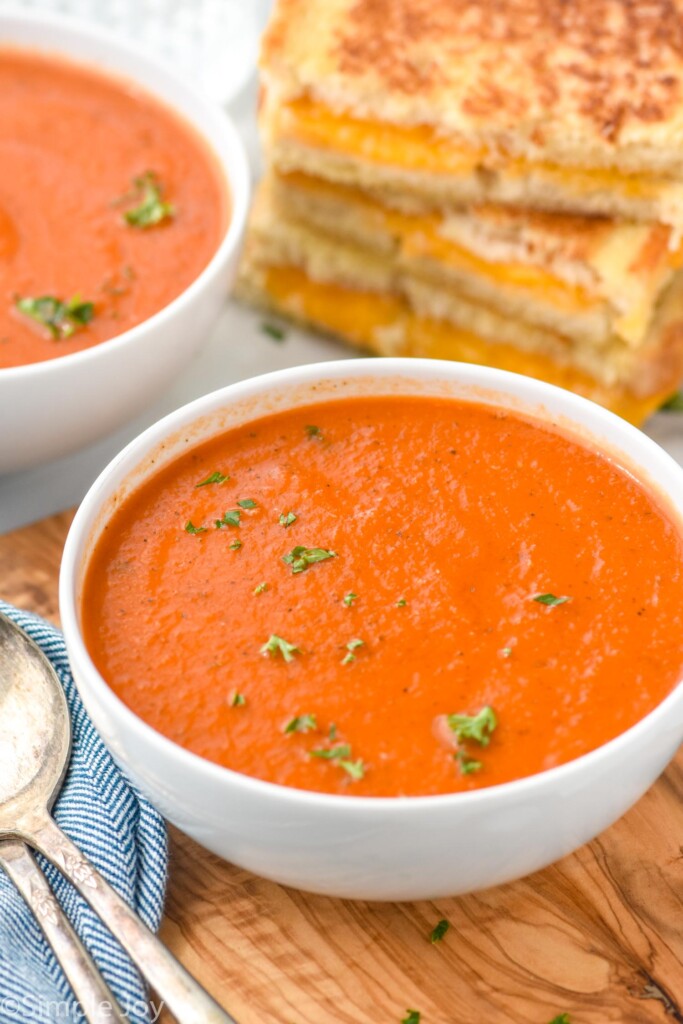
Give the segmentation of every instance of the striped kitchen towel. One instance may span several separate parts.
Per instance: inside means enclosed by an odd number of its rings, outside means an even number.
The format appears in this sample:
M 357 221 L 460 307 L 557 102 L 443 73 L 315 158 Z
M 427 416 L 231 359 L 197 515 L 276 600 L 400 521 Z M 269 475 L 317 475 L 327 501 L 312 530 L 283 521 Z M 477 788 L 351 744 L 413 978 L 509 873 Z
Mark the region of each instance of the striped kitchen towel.
M 156 930 L 161 920 L 167 869 L 167 838 L 164 824 L 158 813 L 143 799 L 113 761 L 85 712 L 70 672 L 62 633 L 39 617 L 22 612 L 0 600 L 0 610 L 20 625 L 53 663 L 64 689 L 72 720 L 73 745 L 68 774 L 53 811 L 56 821 L 151 929 Z M 84 1018 L 68 984 L 36 922 L 6 876 L 0 870 L 0 1024 L 42 1024 L 82 1022 Z M 148 995 L 134 967 L 102 923 L 58 871 L 41 859 L 40 863 L 57 898 L 101 970 L 132 1024 L 142 1024 L 156 1018 L 156 1009 L 148 1005 Z

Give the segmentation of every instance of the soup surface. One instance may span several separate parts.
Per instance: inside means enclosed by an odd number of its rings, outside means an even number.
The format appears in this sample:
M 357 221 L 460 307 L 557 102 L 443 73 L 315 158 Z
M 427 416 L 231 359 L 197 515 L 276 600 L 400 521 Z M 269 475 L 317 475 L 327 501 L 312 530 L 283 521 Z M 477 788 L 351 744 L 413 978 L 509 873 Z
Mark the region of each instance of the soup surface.
M 603 744 L 639 720 L 669 693 L 683 672 L 683 550 L 680 528 L 658 500 L 612 461 L 551 429 L 483 405 L 416 397 L 339 400 L 264 418 L 194 448 L 147 481 L 116 510 L 95 549 L 85 578 L 82 609 L 86 645 L 104 678 L 127 705 L 158 731 L 205 758 L 249 775 L 294 787 L 344 794 L 389 796 L 446 793 L 506 782 L 562 764 Z
M 215 157 L 189 124 L 130 82 L 107 77 L 87 68 L 37 53 L 0 48 L 0 367 L 16 366 L 55 358 L 93 345 L 125 331 L 163 308 L 194 280 L 216 252 L 227 223 L 228 200 Z M 35 300 L 43 298 L 51 302 L 36 307 Z

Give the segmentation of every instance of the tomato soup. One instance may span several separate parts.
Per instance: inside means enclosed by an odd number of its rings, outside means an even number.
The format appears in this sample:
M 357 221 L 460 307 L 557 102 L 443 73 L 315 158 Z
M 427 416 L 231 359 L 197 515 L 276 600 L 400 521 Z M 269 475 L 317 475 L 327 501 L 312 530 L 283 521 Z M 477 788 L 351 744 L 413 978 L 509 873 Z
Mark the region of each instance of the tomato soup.
M 261 419 L 191 449 L 146 482 L 114 511 L 88 565 L 81 602 L 85 642 L 101 674 L 125 703 L 153 728 L 200 756 L 248 775 L 298 788 L 348 795 L 397 796 L 467 791 L 538 773 L 589 752 L 635 724 L 671 691 L 683 673 L 683 548 L 680 526 L 662 502 L 613 461 L 544 425 L 486 406 L 445 399 L 382 397 L 333 401 Z
M 215 157 L 191 126 L 135 85 L 62 60 L 26 51 L 0 48 L 0 368 L 53 359 L 94 345 L 125 331 L 162 309 L 194 280 L 216 252 L 228 221 L 228 195 Z

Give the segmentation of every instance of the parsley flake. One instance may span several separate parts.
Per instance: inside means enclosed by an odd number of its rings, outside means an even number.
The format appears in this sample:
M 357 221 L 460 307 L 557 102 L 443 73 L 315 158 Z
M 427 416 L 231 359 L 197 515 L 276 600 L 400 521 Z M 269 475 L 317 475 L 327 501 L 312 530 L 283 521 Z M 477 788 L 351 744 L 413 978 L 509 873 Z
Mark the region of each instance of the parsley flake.
M 355 650 L 364 645 L 364 640 L 356 638 L 350 641 L 346 644 L 347 652 L 342 661 L 342 665 L 348 664 L 356 660 Z
M 338 762 L 339 766 L 355 781 L 361 780 L 365 774 L 365 766 L 362 760 L 351 761 L 347 759 L 340 759 Z
M 328 734 L 330 741 L 333 742 L 336 738 L 337 731 L 337 727 L 335 723 L 331 723 Z
M 306 425 L 304 428 L 307 435 L 310 439 L 316 439 L 323 440 L 323 436 L 319 427 L 314 425 Z
M 237 538 L 231 542 L 230 547 L 231 550 L 239 550 L 243 546 L 243 542 Z
M 20 297 L 16 299 L 15 304 L 20 313 L 45 327 L 53 340 L 61 340 L 68 339 L 80 328 L 90 323 L 94 314 L 94 304 L 90 302 L 82 302 L 80 296 L 76 295 L 70 300 L 62 301 L 52 296 L 28 297 Z
M 353 592 L 347 592 L 343 598 L 343 602 L 346 607 L 351 607 L 358 597 L 358 595 Z
M 340 758 L 349 758 L 351 755 L 351 747 L 347 744 L 341 744 L 337 746 L 329 748 L 317 748 L 310 751 L 311 756 L 327 760 L 336 760 Z
M 317 729 L 317 722 L 315 714 L 305 714 L 300 716 L 296 716 L 289 721 L 283 730 L 285 734 L 289 734 L 297 732 L 302 733 Z
M 547 606 L 554 607 L 565 603 L 571 600 L 571 598 L 567 596 L 556 596 L 551 593 L 547 593 L 543 594 L 540 594 L 533 597 L 534 601 Z
M 281 514 L 279 517 L 279 524 L 285 528 L 287 528 L 292 525 L 297 521 L 298 517 L 294 512 L 290 511 L 291 512 Z
M 195 526 L 189 519 L 184 528 L 185 531 L 190 534 L 200 534 L 204 532 L 207 532 L 207 528 L 203 526 Z
M 349 744 L 340 744 L 336 746 L 328 748 L 317 748 L 310 751 L 310 756 L 316 757 L 324 760 L 333 761 L 355 781 L 362 779 L 365 774 L 365 767 L 364 763 L 361 759 L 351 760 L 351 748 Z M 333 729 L 336 736 L 336 727 L 332 726 L 330 729 L 330 739 L 333 739 Z
M 401 1020 L 400 1024 L 420 1024 L 421 1018 L 421 1014 L 419 1011 L 412 1009 L 407 1009 L 407 1016 Z
M 238 500 L 237 504 L 243 509 L 253 509 L 257 507 L 256 501 L 250 498 L 246 499 Z
M 253 591 L 253 595 L 257 596 L 263 593 L 268 590 L 268 582 L 261 582 L 255 587 Z
M 239 693 L 237 690 L 233 690 L 229 695 L 228 702 L 231 707 L 238 707 L 246 705 L 246 699 L 243 694 Z
M 309 548 L 300 545 L 293 548 L 290 553 L 282 557 L 283 562 L 291 566 L 293 574 L 301 573 L 317 563 L 337 556 L 335 551 L 319 548 Z
M 668 412 L 678 412 L 683 411 L 683 392 L 679 391 L 673 395 L 660 406 L 659 411 Z
M 569 1014 L 565 1012 L 554 1017 L 550 1024 L 571 1024 Z
M 470 757 L 459 749 L 454 756 L 461 774 L 466 775 L 472 774 L 478 772 L 483 766 L 482 762 L 479 761 Z
M 407 600 L 403 597 L 401 597 L 396 603 L 396 607 L 398 608 L 405 607 L 407 604 Z
M 441 919 L 435 926 L 430 934 L 430 940 L 432 944 L 442 941 L 450 926 L 449 920 Z
M 133 179 L 133 190 L 129 195 L 122 197 L 122 202 L 133 201 L 137 200 L 137 204 L 124 212 L 123 218 L 127 225 L 137 228 L 144 229 L 153 227 L 174 216 L 176 211 L 173 205 L 162 200 L 163 188 L 155 172 L 149 171 Z
M 223 527 L 239 527 L 240 525 L 241 512 L 237 509 L 233 509 L 225 512 L 222 518 L 215 520 L 215 528 L 220 529 Z
M 475 741 L 484 746 L 488 745 L 490 738 L 498 723 L 493 707 L 485 706 L 477 715 L 471 716 L 456 714 L 447 715 L 447 722 L 459 741 L 470 739 Z
M 294 654 L 301 653 L 297 645 L 291 644 L 277 635 L 273 634 L 261 648 L 259 652 L 265 656 L 277 657 L 280 654 L 286 663 L 294 660 Z
M 511 657 L 512 651 L 512 647 L 508 647 L 501 648 L 501 652 L 502 657 L 507 658 Z
M 230 475 L 225 475 L 218 471 L 215 471 L 202 481 L 196 484 L 195 488 L 203 487 L 208 485 L 217 484 L 222 484 L 230 480 Z
M 285 340 L 286 336 L 286 333 L 284 329 L 278 325 L 267 322 L 263 322 L 261 325 L 262 332 L 274 340 L 279 342 Z

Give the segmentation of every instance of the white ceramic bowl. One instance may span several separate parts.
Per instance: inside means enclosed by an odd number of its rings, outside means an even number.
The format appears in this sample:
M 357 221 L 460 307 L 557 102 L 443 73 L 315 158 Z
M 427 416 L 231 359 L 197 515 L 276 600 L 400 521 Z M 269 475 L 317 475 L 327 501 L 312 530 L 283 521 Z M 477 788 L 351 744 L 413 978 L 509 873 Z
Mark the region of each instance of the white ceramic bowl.
M 0 13 L 0 43 L 62 55 L 139 85 L 191 122 L 212 148 L 224 173 L 231 203 L 231 216 L 225 235 L 211 261 L 190 286 L 165 308 L 130 330 L 93 348 L 36 364 L 0 369 L 0 473 L 19 469 L 65 455 L 104 436 L 141 412 L 182 370 L 214 324 L 231 285 L 249 204 L 249 170 L 242 143 L 226 114 L 132 44 L 73 20 L 41 15 Z
M 171 414 L 136 438 L 103 472 L 82 503 L 67 540 L 60 579 L 60 611 L 73 672 L 84 703 L 116 759 L 167 818 L 212 851 L 256 873 L 302 889 L 351 898 L 405 900 L 461 893 L 505 882 L 545 866 L 589 840 L 623 814 L 657 778 L 683 738 L 683 686 L 679 685 L 657 708 L 624 734 L 575 761 L 529 778 L 473 792 L 428 797 L 362 798 L 298 791 L 247 777 L 202 759 L 155 732 L 121 702 L 98 673 L 85 648 L 79 626 L 79 602 L 84 570 L 93 545 L 118 501 L 169 460 L 205 438 L 268 413 L 345 395 L 426 394 L 485 401 L 557 424 L 614 457 L 666 497 L 683 530 L 683 469 L 650 439 L 611 413 L 570 393 L 524 377 L 480 367 L 430 360 L 383 359 L 346 361 L 289 369 L 236 384 L 204 397 Z

